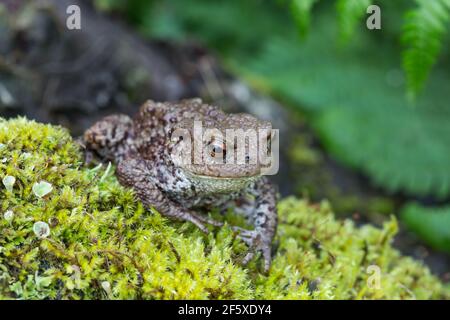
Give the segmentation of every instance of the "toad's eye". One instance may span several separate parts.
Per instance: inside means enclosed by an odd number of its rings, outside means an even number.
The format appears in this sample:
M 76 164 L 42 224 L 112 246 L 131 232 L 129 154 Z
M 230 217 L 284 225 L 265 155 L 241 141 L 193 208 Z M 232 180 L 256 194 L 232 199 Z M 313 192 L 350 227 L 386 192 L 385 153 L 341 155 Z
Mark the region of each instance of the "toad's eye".
M 226 150 L 222 146 L 218 145 L 213 145 L 211 151 L 211 156 L 214 157 L 218 154 L 224 156 L 225 156 Z
M 214 146 L 212 150 L 214 153 L 222 153 L 223 149 L 219 146 Z

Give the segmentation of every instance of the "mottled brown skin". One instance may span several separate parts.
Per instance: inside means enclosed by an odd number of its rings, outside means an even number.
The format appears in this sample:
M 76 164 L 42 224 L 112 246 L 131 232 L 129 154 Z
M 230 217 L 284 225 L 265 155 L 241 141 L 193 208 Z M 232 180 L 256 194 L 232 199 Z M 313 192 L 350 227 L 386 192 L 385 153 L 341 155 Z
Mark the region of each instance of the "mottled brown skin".
M 226 114 L 216 107 L 204 104 L 199 98 L 172 103 L 159 103 L 147 100 L 133 120 L 125 115 L 110 115 L 95 124 L 84 133 L 84 143 L 88 152 L 98 156 L 103 161 L 114 161 L 117 166 L 117 175 L 121 184 L 133 188 L 136 194 L 147 208 L 153 207 L 165 216 L 194 223 L 204 232 L 208 232 L 206 224 L 222 227 L 223 223 L 213 220 L 201 212 L 215 207 L 224 210 L 232 206 L 235 211 L 244 215 L 249 222 L 254 225 L 254 230 L 245 230 L 234 226 L 240 237 L 249 245 L 249 251 L 243 260 L 244 265 L 252 259 L 256 251 L 262 252 L 265 272 L 270 268 L 271 256 L 271 244 L 277 228 L 276 193 L 273 187 L 265 177 L 261 176 L 261 166 L 257 163 L 237 164 L 233 163 L 203 164 L 182 164 L 174 163 L 172 153 L 183 147 L 186 141 L 171 134 L 177 129 L 185 129 L 192 133 L 194 120 L 200 120 L 205 128 L 217 128 L 224 131 L 230 128 L 254 129 L 263 128 L 271 128 L 270 123 L 259 120 L 249 114 Z M 202 147 L 223 151 L 226 145 L 213 139 Z

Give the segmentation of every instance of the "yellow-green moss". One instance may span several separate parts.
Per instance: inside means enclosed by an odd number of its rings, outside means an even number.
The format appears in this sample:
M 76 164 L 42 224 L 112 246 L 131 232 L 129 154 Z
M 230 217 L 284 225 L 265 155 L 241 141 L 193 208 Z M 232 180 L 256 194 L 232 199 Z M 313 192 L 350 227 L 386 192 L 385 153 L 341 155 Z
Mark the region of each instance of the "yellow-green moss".
M 270 275 L 261 275 L 259 262 L 253 260 L 248 268 L 241 267 L 239 263 L 246 247 L 234 237 L 229 228 L 216 229 L 206 237 L 190 224 L 170 221 L 155 212 L 146 211 L 135 199 L 132 192 L 120 186 L 110 170 L 82 167 L 80 151 L 64 129 L 20 119 L 0 120 L 0 181 L 7 175 L 16 178 L 13 186 L 0 184 L 0 298 L 113 299 L 253 299 L 292 299 L 417 298 L 444 298 L 449 296 L 441 283 L 420 263 L 401 255 L 389 245 L 398 227 L 395 220 L 386 223 L 381 230 L 368 225 L 357 229 L 350 220 L 337 221 L 327 203 L 316 205 L 293 198 L 284 199 L 279 203 L 280 221 L 278 236 L 275 242 L 277 249 Z M 370 288 L 367 284 L 369 264 L 381 267 L 380 289 Z M 39 198 L 33 190 L 33 185 L 42 181 L 50 183 L 53 188 L 46 196 Z M 47 223 L 50 229 L 49 237 L 39 237 L 32 228 L 39 221 Z

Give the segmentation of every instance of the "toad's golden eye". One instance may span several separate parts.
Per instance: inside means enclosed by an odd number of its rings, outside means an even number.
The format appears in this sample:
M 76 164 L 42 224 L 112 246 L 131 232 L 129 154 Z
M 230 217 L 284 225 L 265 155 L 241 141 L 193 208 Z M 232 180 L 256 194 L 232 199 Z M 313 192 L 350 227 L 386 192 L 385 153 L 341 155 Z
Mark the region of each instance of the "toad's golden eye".
M 222 153 L 223 150 L 221 146 L 214 146 L 212 150 L 214 153 Z
M 211 151 L 211 156 L 214 157 L 217 155 L 215 154 L 221 154 L 219 155 L 225 156 L 226 151 L 224 147 L 220 145 L 213 145 Z

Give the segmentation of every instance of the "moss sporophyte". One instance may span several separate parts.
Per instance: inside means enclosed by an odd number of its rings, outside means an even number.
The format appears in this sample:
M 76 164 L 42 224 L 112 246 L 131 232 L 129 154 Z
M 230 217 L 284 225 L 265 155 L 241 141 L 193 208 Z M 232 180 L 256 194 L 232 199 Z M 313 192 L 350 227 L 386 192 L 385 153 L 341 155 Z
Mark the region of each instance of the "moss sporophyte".
M 254 258 L 246 268 L 239 265 L 247 247 L 227 225 L 205 235 L 189 223 L 179 223 L 166 219 L 154 210 L 145 210 L 132 191 L 120 185 L 113 174 L 105 174 L 105 166 L 94 169 L 85 166 L 78 146 L 63 128 L 18 118 L 0 121 L 0 160 L 0 179 L 10 176 L 16 179 L 11 189 L 0 183 L 0 298 L 35 299 L 415 299 L 450 298 L 448 290 L 422 263 L 401 255 L 390 245 L 397 230 L 397 222 L 393 217 L 379 229 L 368 224 L 357 228 L 351 220 L 336 220 L 328 202 L 314 204 L 292 197 L 283 199 L 278 203 L 279 229 L 274 242 L 276 247 L 270 272 L 266 274 L 261 272 L 262 262 Z M 230 224 L 246 227 L 240 217 L 230 212 L 223 220 Z M 42 185 L 45 192 L 37 191 L 41 197 L 36 195 L 34 185 L 44 181 L 51 185 L 51 189 Z M 219 219 L 220 215 L 213 212 L 213 216 Z M 11 186 L 10 178 L 5 185 Z

